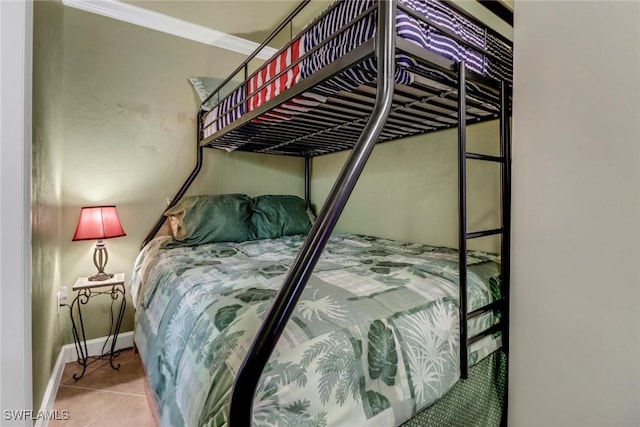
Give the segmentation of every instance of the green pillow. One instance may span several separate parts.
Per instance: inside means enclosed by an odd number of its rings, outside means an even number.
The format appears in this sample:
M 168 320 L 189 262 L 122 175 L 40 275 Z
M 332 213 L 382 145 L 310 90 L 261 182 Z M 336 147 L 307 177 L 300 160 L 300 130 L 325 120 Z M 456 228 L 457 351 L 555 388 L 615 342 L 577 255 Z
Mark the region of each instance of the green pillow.
M 290 195 L 264 195 L 253 198 L 251 205 L 252 213 L 251 220 L 252 230 L 256 239 L 265 239 L 300 234 L 307 234 L 311 227 L 311 222 L 306 210 L 305 201 L 299 197 Z
M 183 199 L 163 214 L 168 217 L 174 238 L 164 243 L 165 248 L 188 246 L 219 242 L 240 242 L 251 240 L 252 236 L 251 223 L 251 200 L 248 195 L 238 194 L 223 194 L 219 195 L 203 195 L 187 197 Z

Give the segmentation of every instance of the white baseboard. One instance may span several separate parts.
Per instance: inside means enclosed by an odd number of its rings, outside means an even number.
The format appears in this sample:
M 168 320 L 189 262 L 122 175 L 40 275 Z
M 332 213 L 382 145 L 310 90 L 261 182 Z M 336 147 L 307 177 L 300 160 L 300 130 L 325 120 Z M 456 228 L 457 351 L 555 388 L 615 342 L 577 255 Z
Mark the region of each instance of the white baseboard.
M 65 362 L 64 351 L 64 346 L 60 352 L 54 365 L 52 374 L 46 388 L 40 410 L 45 412 L 53 410 L 54 402 L 64 369 Z M 48 420 L 38 419 L 35 424 L 36 427 L 46 427 L 48 424 Z
M 40 409 L 40 413 L 52 412 L 58 388 L 60 384 L 65 364 L 71 362 L 77 361 L 77 354 L 75 344 L 67 344 L 62 347 L 55 364 L 49 381 L 47 385 Z M 93 339 L 87 341 L 87 350 L 89 356 L 100 356 L 106 337 L 101 338 Z M 133 331 L 119 334 L 115 349 L 118 350 L 133 347 Z M 48 424 L 48 420 L 42 419 L 38 419 L 35 424 L 35 427 L 46 427 Z M 110 349 L 111 341 L 111 337 L 105 349 Z
M 96 356 L 100 355 L 106 339 L 105 337 L 88 340 L 87 343 L 87 351 L 89 356 Z M 133 331 L 120 333 L 117 340 L 115 349 L 118 350 L 133 347 Z M 64 353 L 64 363 L 76 361 L 78 357 L 75 344 L 71 343 L 63 346 L 60 353 Z M 110 337 L 109 341 L 105 347 L 105 350 L 109 350 L 111 345 L 112 337 Z

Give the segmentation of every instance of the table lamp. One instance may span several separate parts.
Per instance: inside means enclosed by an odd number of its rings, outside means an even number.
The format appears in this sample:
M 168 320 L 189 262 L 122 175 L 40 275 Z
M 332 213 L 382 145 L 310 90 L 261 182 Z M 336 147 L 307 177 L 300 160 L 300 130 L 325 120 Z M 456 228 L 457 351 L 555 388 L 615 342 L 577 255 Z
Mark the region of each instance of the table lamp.
M 93 258 L 94 263 L 98 271 L 96 275 L 89 277 L 89 281 L 102 281 L 112 278 L 114 274 L 105 273 L 104 269 L 108 260 L 108 253 L 103 239 L 125 236 L 126 235 L 120 222 L 115 206 L 96 206 L 94 207 L 82 207 L 80 217 L 72 241 L 89 240 L 97 240 L 95 247 Z

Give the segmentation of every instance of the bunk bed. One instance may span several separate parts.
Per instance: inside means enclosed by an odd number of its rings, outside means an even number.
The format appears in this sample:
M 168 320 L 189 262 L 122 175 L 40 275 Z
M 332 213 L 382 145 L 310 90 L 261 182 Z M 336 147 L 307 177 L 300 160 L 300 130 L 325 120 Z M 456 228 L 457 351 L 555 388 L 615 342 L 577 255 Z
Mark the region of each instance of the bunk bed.
M 135 337 L 147 374 L 150 395 L 163 425 L 408 425 L 486 425 L 506 422 L 506 360 L 508 355 L 510 200 L 510 117 L 511 44 L 464 13 L 455 4 L 434 0 L 336 1 L 253 74 L 248 72 L 249 61 L 309 3 L 304 0 L 246 61 L 203 102 L 198 115 L 197 165 L 146 237 L 134 269 L 132 292 L 137 311 Z M 369 236 L 331 234 L 375 144 L 452 127 L 458 128 L 459 214 L 459 245 L 453 249 L 390 241 Z M 202 167 L 204 147 L 304 157 L 305 198 L 233 195 L 182 198 Z M 496 230 L 466 231 L 466 161 L 472 159 L 501 165 L 501 224 Z M 181 241 L 180 223 L 190 206 L 213 201 L 217 210 L 221 199 L 241 218 L 238 226 L 233 218 L 218 228 L 234 232 L 213 240 Z M 343 150 L 352 151 L 317 216 L 305 217 L 310 209 L 311 157 Z M 466 152 L 466 128 L 468 124 L 497 119 L 500 124 L 500 156 Z M 258 205 L 272 199 L 288 203 L 275 233 L 257 233 L 254 219 L 265 213 Z M 467 250 L 468 239 L 501 235 L 501 256 Z M 430 337 L 450 352 L 438 360 L 447 367 L 414 369 L 430 357 L 415 352 L 434 352 Z M 400 326 L 413 318 L 429 319 L 414 333 Z M 174 237 L 156 236 L 168 217 L 174 226 Z M 219 93 L 240 72 L 243 82 L 225 96 Z M 448 320 L 436 327 L 427 305 Z M 293 216 L 301 227 L 284 230 Z M 494 406 L 478 409 L 478 401 Z

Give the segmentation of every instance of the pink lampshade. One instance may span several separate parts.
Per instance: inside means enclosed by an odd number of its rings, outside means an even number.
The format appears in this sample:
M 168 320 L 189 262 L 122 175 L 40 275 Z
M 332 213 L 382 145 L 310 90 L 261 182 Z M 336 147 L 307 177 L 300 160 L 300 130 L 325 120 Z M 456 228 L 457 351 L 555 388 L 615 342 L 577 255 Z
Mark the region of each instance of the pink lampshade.
M 123 236 L 126 235 L 120 222 L 115 206 L 99 206 L 95 207 L 82 207 L 80 216 L 75 233 L 72 240 L 74 241 L 83 240 L 99 240 Z

